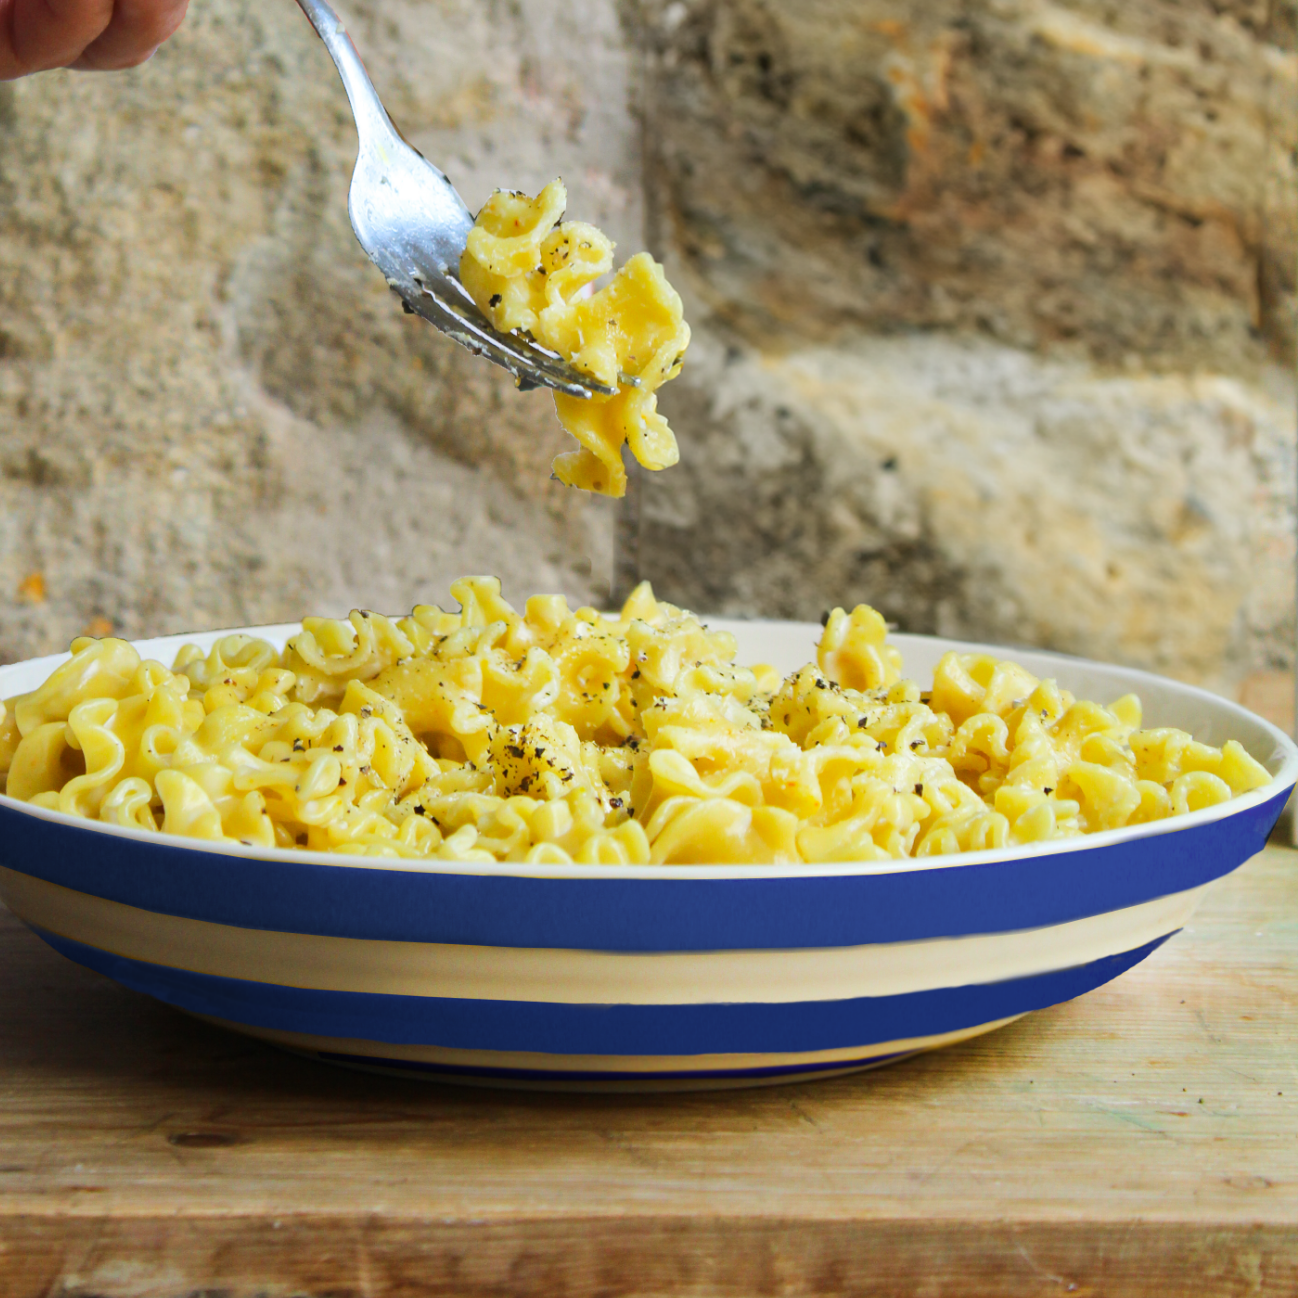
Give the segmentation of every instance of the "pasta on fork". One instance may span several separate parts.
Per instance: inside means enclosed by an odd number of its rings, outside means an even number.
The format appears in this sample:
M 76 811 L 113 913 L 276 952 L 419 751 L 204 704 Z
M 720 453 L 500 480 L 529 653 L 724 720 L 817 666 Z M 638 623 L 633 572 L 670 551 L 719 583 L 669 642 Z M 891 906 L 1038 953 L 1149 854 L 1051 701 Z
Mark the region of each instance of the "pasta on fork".
M 460 267 L 461 281 L 496 328 L 506 332 L 519 328 L 616 392 L 610 396 L 598 394 L 588 400 L 554 392 L 559 421 L 578 441 L 579 448 L 559 455 L 552 465 L 556 478 L 568 485 L 619 498 L 626 493 L 626 475 L 620 452 L 625 443 L 639 462 L 654 471 L 678 462 L 678 446 L 665 418 L 657 412 L 657 388 L 679 374 L 690 335 L 679 296 L 668 283 L 660 266 L 646 253 L 635 254 L 598 292 L 584 292 L 612 268 L 614 245 L 600 230 L 581 222 L 562 222 L 567 199 L 561 180 L 549 183 L 536 198 L 499 190 L 486 202 L 469 234 Z

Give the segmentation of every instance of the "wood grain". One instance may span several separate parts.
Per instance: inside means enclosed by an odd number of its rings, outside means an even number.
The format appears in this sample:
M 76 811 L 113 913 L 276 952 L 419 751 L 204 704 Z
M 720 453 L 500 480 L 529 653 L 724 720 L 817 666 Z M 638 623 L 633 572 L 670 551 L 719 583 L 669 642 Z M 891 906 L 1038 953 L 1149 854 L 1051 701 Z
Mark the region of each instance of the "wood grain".
M 1284 1295 L 1298 1292 L 1298 853 L 1273 848 L 1213 889 L 1189 928 L 1148 961 L 1106 988 L 970 1043 L 857 1077 L 746 1092 L 646 1097 L 520 1095 L 373 1077 L 316 1065 L 191 1020 L 63 961 L 7 916 L 0 920 L 0 1292 L 27 1295 L 311 1294 L 566 1295 L 840 1294 L 1016 1298 L 1020 1295 Z

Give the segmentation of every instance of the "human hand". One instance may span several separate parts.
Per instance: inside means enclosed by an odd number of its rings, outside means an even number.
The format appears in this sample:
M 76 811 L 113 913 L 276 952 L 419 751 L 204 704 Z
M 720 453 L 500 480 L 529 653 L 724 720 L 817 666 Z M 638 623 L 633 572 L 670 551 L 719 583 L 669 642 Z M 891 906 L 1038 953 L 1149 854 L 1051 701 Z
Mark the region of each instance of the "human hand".
M 181 24 L 189 0 L 0 0 L 0 82 L 43 70 L 66 67 L 84 70 L 116 70 L 142 64 Z

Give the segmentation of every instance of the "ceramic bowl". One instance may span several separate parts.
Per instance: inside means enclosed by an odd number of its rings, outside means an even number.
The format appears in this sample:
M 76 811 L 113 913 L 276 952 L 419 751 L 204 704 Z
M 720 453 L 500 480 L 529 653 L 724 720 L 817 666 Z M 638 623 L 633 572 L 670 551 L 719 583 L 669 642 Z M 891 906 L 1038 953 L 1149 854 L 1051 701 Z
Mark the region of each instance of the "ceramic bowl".
M 1041 845 L 900 862 L 803 866 L 605 867 L 413 863 L 214 844 L 88 822 L 0 797 L 0 895 L 15 914 L 66 957 L 194 1015 L 325 1060 L 413 1075 L 502 1085 L 650 1089 L 740 1085 L 849 1072 L 967 1038 L 1091 990 L 1136 965 L 1183 926 L 1208 885 L 1260 851 L 1298 775 L 1298 748 L 1274 726 L 1210 693 L 1139 672 L 1040 652 L 997 650 L 1084 697 L 1106 702 L 1132 690 L 1142 697 L 1147 725 L 1176 725 L 1215 745 L 1237 738 L 1273 775 L 1269 784 L 1231 802 L 1167 821 Z M 820 628 L 810 624 L 712 621 L 738 636 L 741 661 L 766 661 L 785 671 L 812 659 Z M 943 652 L 987 647 L 898 634 L 907 675 L 925 684 Z M 67 656 L 61 655 L 0 668 L 0 698 L 30 690 Z M 221 631 L 141 642 L 140 653 L 168 663 L 182 643 L 212 644 Z M 297 627 L 245 628 L 280 645 Z

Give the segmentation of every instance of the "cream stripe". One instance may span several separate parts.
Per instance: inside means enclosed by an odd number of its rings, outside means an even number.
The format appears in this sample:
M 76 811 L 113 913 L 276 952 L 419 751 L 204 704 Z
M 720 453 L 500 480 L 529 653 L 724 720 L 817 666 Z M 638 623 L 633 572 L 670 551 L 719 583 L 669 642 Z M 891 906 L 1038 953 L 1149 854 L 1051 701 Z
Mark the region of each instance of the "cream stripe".
M 316 990 L 580 1004 L 788 1003 L 892 995 L 958 985 L 993 982 L 1073 966 L 1138 947 L 1183 925 L 1207 885 L 1136 906 L 1052 927 L 949 939 L 822 949 L 644 953 L 457 945 L 342 938 L 247 929 L 164 915 L 101 899 L 0 867 L 0 897 L 20 917 L 55 934 L 124 957 L 193 972 Z

